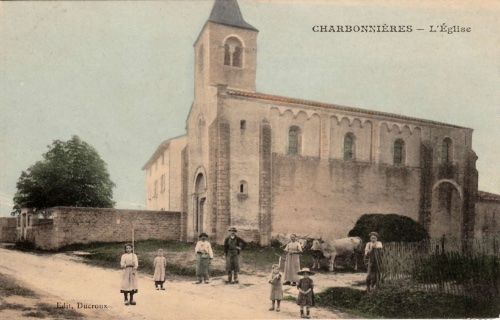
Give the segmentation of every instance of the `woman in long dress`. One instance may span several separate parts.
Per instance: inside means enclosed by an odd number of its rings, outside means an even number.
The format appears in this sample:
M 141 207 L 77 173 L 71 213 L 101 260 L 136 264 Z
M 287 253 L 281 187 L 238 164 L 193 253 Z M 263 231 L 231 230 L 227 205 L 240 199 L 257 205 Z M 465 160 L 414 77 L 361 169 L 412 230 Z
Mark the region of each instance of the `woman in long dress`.
M 138 292 L 138 290 L 136 274 L 138 266 L 138 260 L 136 254 L 133 253 L 132 245 L 126 243 L 125 248 L 125 253 L 121 257 L 120 265 L 123 270 L 121 285 L 121 291 L 124 295 L 124 301 L 125 305 L 136 305 L 136 303 L 133 299 L 134 294 Z M 130 301 L 128 296 L 130 295 Z
M 154 260 L 153 262 L 154 266 L 154 276 L 155 286 L 157 290 L 165 290 L 164 286 L 163 286 L 165 281 L 166 275 L 165 276 L 166 270 L 166 258 L 164 257 L 164 253 L 162 249 L 158 249 L 157 255 Z
M 290 285 L 295 286 L 299 280 L 299 275 L 297 274 L 300 270 L 300 255 L 302 252 L 302 248 L 300 244 L 296 239 L 296 235 L 292 234 L 290 238 L 292 240 L 286 246 L 284 250 L 286 253 L 286 258 L 284 272 L 284 285 Z

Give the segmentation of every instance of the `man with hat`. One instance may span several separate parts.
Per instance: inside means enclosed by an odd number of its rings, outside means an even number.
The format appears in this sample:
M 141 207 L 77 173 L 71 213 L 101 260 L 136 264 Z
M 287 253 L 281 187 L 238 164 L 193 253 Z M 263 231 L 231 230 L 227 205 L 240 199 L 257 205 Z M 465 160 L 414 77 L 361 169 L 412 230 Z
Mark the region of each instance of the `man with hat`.
M 226 261 L 226 270 L 228 274 L 228 279 L 227 283 L 230 284 L 234 283 L 238 283 L 239 261 L 239 256 L 246 244 L 244 240 L 235 235 L 237 231 L 235 227 L 232 227 L 227 231 L 231 234 L 224 240 L 224 250 Z
M 209 282 L 209 268 L 210 262 L 213 258 L 213 251 L 211 245 L 209 241 L 207 241 L 208 237 L 207 233 L 201 233 L 199 236 L 199 240 L 195 246 L 196 260 L 196 274 L 198 281 L 195 283 L 200 284 L 204 280 L 205 284 Z
M 367 265 L 367 276 L 366 280 L 367 288 L 367 292 L 371 292 L 376 286 L 378 282 L 380 252 L 383 247 L 381 242 L 378 240 L 380 235 L 376 232 L 370 232 L 369 235 L 370 241 L 366 244 L 365 249 L 365 253 L 364 260 Z

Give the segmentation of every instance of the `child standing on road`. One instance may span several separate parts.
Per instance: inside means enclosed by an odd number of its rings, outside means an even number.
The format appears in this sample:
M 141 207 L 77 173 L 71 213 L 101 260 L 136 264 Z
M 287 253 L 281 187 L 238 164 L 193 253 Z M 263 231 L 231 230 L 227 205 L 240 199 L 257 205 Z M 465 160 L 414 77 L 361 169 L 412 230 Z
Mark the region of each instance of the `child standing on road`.
M 210 262 L 214 257 L 212 248 L 210 242 L 206 240 L 208 240 L 208 235 L 205 233 L 201 233 L 199 236 L 199 240 L 196 245 L 195 249 L 196 257 L 196 275 L 199 280 L 195 284 L 200 284 L 203 280 L 205 283 L 209 283 L 209 270 Z
M 273 264 L 272 269 L 272 271 L 269 282 L 271 285 L 271 291 L 270 298 L 272 302 L 272 307 L 268 310 L 270 311 L 274 311 L 275 309 L 275 302 L 276 304 L 276 311 L 280 313 L 280 303 L 283 298 L 283 290 L 281 278 L 281 275 L 278 264 Z
M 154 266 L 154 278 L 156 290 L 165 290 L 164 286 L 166 269 L 166 258 L 164 257 L 164 253 L 162 249 L 158 249 L 157 254 L 153 262 Z
M 123 270 L 121 286 L 121 291 L 124 295 L 124 301 L 125 305 L 136 305 L 136 303 L 133 299 L 134 294 L 138 292 L 138 290 L 136 274 L 138 266 L 138 260 L 136 255 L 133 251 L 132 245 L 126 243 L 125 248 L 125 253 L 121 256 L 120 265 Z M 130 301 L 129 298 L 129 294 L 130 296 Z
M 310 307 L 314 306 L 315 302 L 314 299 L 313 284 L 313 280 L 309 277 L 315 273 L 311 272 L 309 268 L 302 268 L 297 274 L 302 276 L 297 285 L 299 292 L 297 300 L 297 304 L 300 306 L 300 310 L 301 318 L 310 318 Z M 304 314 L 304 307 L 306 310 L 306 314 Z

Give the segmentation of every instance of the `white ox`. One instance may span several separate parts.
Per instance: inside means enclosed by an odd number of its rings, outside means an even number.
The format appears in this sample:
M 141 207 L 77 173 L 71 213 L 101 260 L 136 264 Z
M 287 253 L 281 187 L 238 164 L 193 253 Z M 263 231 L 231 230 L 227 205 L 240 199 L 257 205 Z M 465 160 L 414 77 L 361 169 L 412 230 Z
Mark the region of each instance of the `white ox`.
M 351 260 L 354 259 L 354 270 L 357 270 L 357 264 L 356 253 L 361 252 L 363 243 L 362 239 L 359 237 L 349 237 L 333 240 L 327 240 L 315 239 L 312 241 L 319 241 L 320 249 L 322 253 L 324 258 L 329 259 L 329 270 L 334 271 L 336 257 L 340 256 L 348 258 Z M 319 268 L 319 261 L 315 261 L 314 267 L 317 263 Z

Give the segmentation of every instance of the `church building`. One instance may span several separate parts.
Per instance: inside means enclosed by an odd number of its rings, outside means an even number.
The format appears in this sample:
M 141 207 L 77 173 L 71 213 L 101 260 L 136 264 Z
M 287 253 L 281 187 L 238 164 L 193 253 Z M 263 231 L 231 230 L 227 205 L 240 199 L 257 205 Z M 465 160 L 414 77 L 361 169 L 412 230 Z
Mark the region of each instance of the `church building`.
M 235 226 L 244 239 L 266 245 L 275 235 L 295 232 L 331 238 L 345 237 L 360 216 L 367 213 L 395 213 L 410 217 L 424 225 L 432 237 L 450 236 L 460 238 L 473 236 L 477 190 L 476 156 L 472 148 L 472 129 L 449 124 L 406 116 L 256 92 L 257 46 L 258 30 L 244 19 L 236 0 L 217 0 L 194 45 L 195 63 L 195 83 L 194 100 L 186 122 L 186 134 L 163 142 L 143 167 L 146 174 L 147 209 L 183 212 L 187 240 L 192 241 L 202 232 L 207 232 L 214 241 L 222 243 L 229 226 Z

